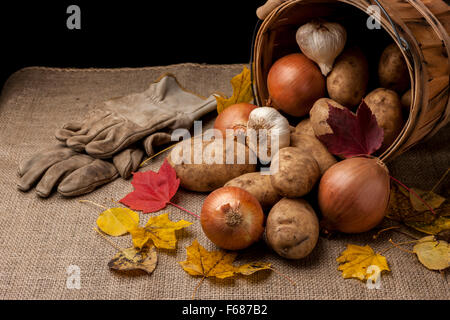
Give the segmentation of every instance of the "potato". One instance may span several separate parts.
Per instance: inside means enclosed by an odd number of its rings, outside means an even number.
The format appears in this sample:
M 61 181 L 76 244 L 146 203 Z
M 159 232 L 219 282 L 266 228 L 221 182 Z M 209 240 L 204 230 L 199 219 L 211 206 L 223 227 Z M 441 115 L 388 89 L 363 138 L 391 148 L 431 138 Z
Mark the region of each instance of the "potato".
M 226 183 L 225 186 L 233 186 L 241 188 L 245 190 L 254 196 L 260 203 L 262 207 L 266 209 L 270 208 L 281 199 L 281 198 L 273 187 L 271 181 L 270 175 L 264 175 L 259 172 L 251 172 L 253 173 L 248 173 L 233 179 Z
M 273 250 L 277 252 L 280 256 L 290 259 L 300 259 L 309 255 L 316 245 L 318 240 L 319 232 L 319 224 L 318 219 L 312 207 L 304 199 L 292 199 L 284 198 L 274 205 L 268 216 L 266 224 L 266 234 L 265 232 L 266 241 Z
M 320 170 L 320 174 L 323 175 L 327 169 L 333 165 L 337 162 L 333 155 L 329 152 L 325 146 L 314 136 L 304 134 L 300 134 L 292 133 L 291 136 L 291 147 L 295 147 L 299 149 L 304 153 L 312 155 L 317 162 Z
M 361 102 L 361 100 L 366 93 L 369 78 L 368 63 L 366 58 L 361 50 L 357 47 L 352 47 L 345 50 L 337 59 L 331 72 L 327 78 L 327 88 L 330 98 L 347 107 L 353 107 L 358 106 Z
M 279 195 L 290 198 L 300 197 L 310 192 L 320 177 L 320 169 L 316 160 L 310 155 L 301 151 L 300 149 L 293 147 L 285 147 L 287 148 L 280 149 L 273 159 L 270 166 L 271 180 L 272 185 Z
M 345 107 L 341 105 L 337 102 L 331 99 L 325 98 L 321 98 L 314 103 L 313 107 L 310 112 L 311 125 L 315 134 L 315 136 L 319 136 L 327 134 L 332 134 L 333 132 L 327 122 L 328 117 L 329 113 L 329 104 L 335 107 L 340 109 L 344 109 Z
M 192 191 L 205 192 L 212 191 L 222 186 L 230 180 L 243 174 L 256 171 L 256 156 L 252 154 L 248 147 L 238 142 L 234 141 L 234 148 L 227 148 L 225 140 L 216 138 L 214 141 L 206 141 L 196 138 L 183 141 L 172 150 L 168 157 L 168 161 L 174 168 L 180 180 L 180 185 L 184 188 Z M 243 159 L 243 164 L 237 164 L 237 153 L 242 151 Z M 194 151 L 198 154 L 199 161 L 194 162 Z M 226 163 L 227 159 L 231 160 L 231 164 Z M 187 153 L 182 152 L 185 148 Z
M 378 67 L 378 71 L 379 79 L 381 87 L 388 89 L 393 90 L 400 94 L 404 93 L 410 86 L 410 78 L 407 66 L 404 58 L 397 44 L 393 43 L 386 47 L 381 56 Z
M 315 136 L 314 130 L 313 130 L 310 118 L 307 118 L 298 123 L 294 130 L 295 133 L 300 134 L 304 134 L 312 136 Z
M 364 100 L 375 116 L 379 126 L 384 129 L 384 138 L 383 143 L 379 151 L 383 152 L 394 142 L 401 130 L 403 125 L 402 112 L 402 107 L 400 99 L 396 92 L 385 88 L 378 88 L 368 94 Z
M 410 110 L 411 107 L 412 95 L 411 89 L 410 89 L 404 93 L 401 98 L 401 102 L 402 106 L 405 110 Z

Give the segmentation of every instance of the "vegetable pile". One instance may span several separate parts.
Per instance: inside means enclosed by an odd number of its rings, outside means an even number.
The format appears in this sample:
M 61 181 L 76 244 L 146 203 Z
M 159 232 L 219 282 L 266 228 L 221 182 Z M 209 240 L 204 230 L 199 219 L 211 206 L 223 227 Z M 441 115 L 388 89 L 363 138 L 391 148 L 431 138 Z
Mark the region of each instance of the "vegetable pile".
M 276 254 L 287 259 L 301 259 L 309 255 L 317 245 L 320 233 L 363 233 L 378 227 L 387 218 L 431 235 L 425 238 L 398 244 L 391 242 L 392 248 L 415 243 L 413 252 L 428 269 L 442 271 L 450 266 L 448 238 L 450 227 L 448 201 L 432 192 L 404 188 L 401 182 L 390 176 L 386 165 L 377 157 L 390 148 L 401 131 L 410 108 L 406 103 L 410 84 L 408 70 L 398 47 L 394 43 L 385 49 L 378 61 L 378 88 L 369 88 L 369 63 L 363 51 L 357 46 L 346 46 L 347 32 L 341 25 L 321 20 L 301 25 L 296 34 L 299 52 L 289 54 L 274 62 L 266 78 L 269 97 L 266 106 L 261 107 L 251 104 L 251 79 L 248 68 L 232 79 L 233 97 L 217 96 L 218 116 L 214 125 L 215 132 L 209 140 L 196 137 L 180 142 L 171 151 L 159 172 L 135 173 L 133 180 L 134 191 L 120 201 L 128 207 L 148 213 L 173 205 L 199 218 L 203 232 L 212 243 L 224 250 L 243 250 L 263 239 Z M 151 273 L 156 265 L 156 248 L 174 249 L 176 245 L 175 231 L 190 226 L 187 221 L 171 222 L 166 215 L 150 220 L 145 227 L 138 227 L 139 218 L 131 210 L 118 214 L 104 211 L 98 222 L 100 229 L 112 236 L 131 234 L 134 247 L 126 250 L 144 250 L 142 259 L 151 261 Z M 273 269 L 270 264 L 259 262 L 239 267 L 232 266 L 235 253 L 220 251 L 209 253 L 195 240 L 187 250 L 187 260 L 180 263 L 185 271 L 194 276 L 226 278 L 236 273 L 248 275 L 259 270 Z M 386 258 L 368 246 L 349 245 L 337 260 L 344 277 L 376 281 L 383 271 L 390 271 Z M 191 191 L 208 193 L 199 216 L 170 202 L 180 186 Z M 110 262 L 111 269 L 124 259 L 120 254 Z M 414 220 L 416 210 L 426 218 Z M 377 273 L 369 273 L 372 266 L 377 266 Z M 202 262 L 213 267 L 205 271 Z M 138 263 L 138 268 L 145 269 L 145 263 Z M 108 231 L 112 224 L 118 230 Z M 401 225 L 377 232 L 396 229 Z M 195 159 L 200 153 L 201 161 Z

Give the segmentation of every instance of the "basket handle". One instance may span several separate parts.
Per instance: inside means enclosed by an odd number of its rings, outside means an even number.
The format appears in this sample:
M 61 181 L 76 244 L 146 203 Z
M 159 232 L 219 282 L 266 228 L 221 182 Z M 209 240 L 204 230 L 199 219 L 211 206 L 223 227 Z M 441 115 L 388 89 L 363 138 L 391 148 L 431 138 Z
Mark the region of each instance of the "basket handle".
M 404 50 L 408 55 L 410 54 L 410 50 L 409 45 L 405 39 L 400 36 L 394 23 L 389 15 L 385 9 L 378 0 L 373 0 L 376 4 L 381 10 L 387 18 L 392 27 L 396 37 L 398 41 L 401 45 Z

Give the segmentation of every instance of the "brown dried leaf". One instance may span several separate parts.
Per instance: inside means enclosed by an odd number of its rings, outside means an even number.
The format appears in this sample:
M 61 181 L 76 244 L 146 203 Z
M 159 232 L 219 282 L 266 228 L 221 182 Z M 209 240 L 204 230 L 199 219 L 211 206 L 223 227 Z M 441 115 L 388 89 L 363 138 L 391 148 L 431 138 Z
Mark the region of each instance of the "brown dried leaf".
M 387 218 L 404 223 L 404 224 L 417 230 L 429 234 L 435 234 L 443 230 L 450 228 L 450 203 L 440 196 L 431 192 L 423 191 L 419 189 L 412 189 L 421 197 L 423 196 L 427 199 L 421 198 L 425 201 L 433 208 L 436 214 L 432 213 L 414 194 L 410 193 L 404 188 L 396 184 L 392 184 L 391 190 L 390 201 L 386 216 Z M 427 210 L 422 210 L 424 206 Z M 415 208 L 421 209 L 419 211 L 415 209 Z
M 108 268 L 121 271 L 142 270 L 150 274 L 155 270 L 157 262 L 157 255 L 155 246 L 151 244 L 146 246 L 140 250 L 135 249 L 134 247 L 128 248 L 118 252 L 108 264 Z

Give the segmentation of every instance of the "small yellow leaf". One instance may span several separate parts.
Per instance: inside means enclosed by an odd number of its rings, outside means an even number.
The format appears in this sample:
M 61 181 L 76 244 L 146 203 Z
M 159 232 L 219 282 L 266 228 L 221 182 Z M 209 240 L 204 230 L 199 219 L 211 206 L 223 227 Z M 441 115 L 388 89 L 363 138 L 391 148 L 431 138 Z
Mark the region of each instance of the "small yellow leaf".
M 385 257 L 379 254 L 376 254 L 371 247 L 367 245 L 363 247 L 361 246 L 349 244 L 346 250 L 342 252 L 341 256 L 336 259 L 336 261 L 342 264 L 338 268 L 342 273 L 343 278 L 356 278 L 362 280 L 366 280 L 373 275 L 367 270 L 371 266 L 377 266 L 379 271 L 376 277 L 380 276 L 382 271 L 390 271 Z M 372 277 L 372 281 L 377 279 Z
M 418 189 L 412 188 L 413 192 L 410 193 L 410 199 L 412 207 L 417 211 L 421 212 L 425 211 L 430 210 L 428 206 L 423 203 L 414 193 L 415 193 L 432 208 L 435 209 L 439 208 L 445 201 L 446 199 L 435 193 L 430 191 L 425 191 Z
M 157 248 L 168 249 L 175 249 L 177 241 L 175 231 L 189 226 L 193 223 L 183 220 L 174 222 L 169 219 L 169 214 L 167 213 L 149 219 L 145 227 L 136 227 L 130 230 L 134 247 L 140 249 L 151 239 Z
M 146 245 L 142 250 L 138 250 L 133 247 L 129 248 L 123 250 L 118 252 L 108 264 L 109 268 L 116 270 L 124 271 L 135 270 L 142 270 L 150 274 L 155 270 L 157 262 L 157 255 L 156 250 L 154 245 Z
M 244 275 L 250 275 L 258 271 L 263 270 L 272 270 L 271 265 L 270 263 L 262 262 L 253 262 L 255 263 L 250 263 L 237 267 L 239 273 L 243 274 Z
M 179 262 L 183 269 L 189 274 L 195 276 L 214 277 L 222 279 L 234 276 L 236 273 L 240 273 L 244 275 L 249 275 L 261 270 L 267 269 L 271 269 L 271 265 L 269 263 L 257 262 L 251 263 L 236 267 L 232 265 L 238 253 L 222 251 L 214 251 L 210 252 L 200 245 L 197 240 L 194 240 L 191 246 L 187 247 L 187 257 L 186 261 Z
M 127 208 L 113 208 L 105 210 L 101 213 L 97 219 L 97 224 L 100 229 L 105 233 L 111 236 L 120 236 L 125 234 L 134 228 L 138 226 L 139 222 L 139 214 Z
M 434 236 L 427 236 L 419 240 L 420 241 L 414 247 L 413 251 L 417 254 L 419 261 L 427 268 L 431 270 L 444 270 L 450 266 L 450 247 L 447 242 L 442 240 L 436 241 Z
M 218 113 L 220 113 L 233 104 L 242 103 L 244 102 L 247 103 L 253 100 L 251 76 L 250 70 L 246 67 L 244 67 L 243 71 L 238 75 L 232 78 L 231 82 L 233 90 L 233 95 L 229 98 L 221 96 L 216 96 L 217 104 L 217 109 Z

